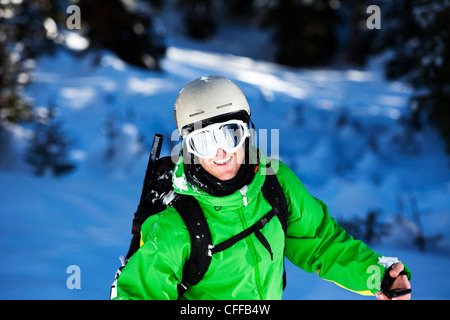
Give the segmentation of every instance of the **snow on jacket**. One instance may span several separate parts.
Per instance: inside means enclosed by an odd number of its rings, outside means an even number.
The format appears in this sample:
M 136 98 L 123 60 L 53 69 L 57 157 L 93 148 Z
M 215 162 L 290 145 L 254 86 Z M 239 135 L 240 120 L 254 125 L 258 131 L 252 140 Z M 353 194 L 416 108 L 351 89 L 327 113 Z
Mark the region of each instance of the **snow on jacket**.
M 273 252 L 273 262 L 267 250 L 253 234 L 238 242 L 228 249 L 213 255 L 211 264 L 203 279 L 184 294 L 183 299 L 229 300 L 234 299 L 248 300 L 259 299 L 282 299 L 282 290 L 283 260 L 285 256 L 298 267 L 310 273 L 317 272 L 321 278 L 332 281 L 345 288 L 366 295 L 370 295 L 379 290 L 379 284 L 387 266 L 379 263 L 386 259 L 374 252 L 362 242 L 354 239 L 343 230 L 329 214 L 326 206 L 320 201 L 310 195 L 293 171 L 280 161 L 276 175 L 284 191 L 289 210 L 287 236 L 286 238 L 279 219 L 275 218 L 268 222 L 261 231 L 270 244 Z M 163 212 L 149 217 L 142 226 L 141 247 L 131 258 L 120 275 L 117 285 L 117 299 L 178 299 L 177 286 L 182 280 L 183 267 L 190 254 L 191 243 L 189 233 L 182 219 L 174 208 L 168 206 Z M 190 185 L 185 178 L 182 156 L 174 168 L 173 185 L 176 193 L 191 195 L 197 199 L 203 211 L 209 226 L 214 245 L 219 244 L 251 226 L 271 209 L 261 190 L 265 177 L 265 160 L 262 159 L 255 177 L 245 190 L 238 190 L 229 196 L 215 197 Z

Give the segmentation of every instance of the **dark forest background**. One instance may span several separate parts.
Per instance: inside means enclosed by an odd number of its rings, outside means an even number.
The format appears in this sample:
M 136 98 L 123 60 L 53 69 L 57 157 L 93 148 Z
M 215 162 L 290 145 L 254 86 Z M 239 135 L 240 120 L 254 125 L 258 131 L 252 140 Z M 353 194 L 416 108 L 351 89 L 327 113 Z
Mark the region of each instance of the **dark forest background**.
M 52 121 L 52 111 L 44 117 L 35 113 L 32 103 L 23 96 L 24 88 L 33 81 L 33 70 L 40 55 L 51 54 L 58 48 L 64 47 L 64 40 L 69 32 L 76 32 L 88 40 L 88 47 L 73 53 L 79 55 L 95 50 L 104 49 L 110 50 L 124 61 L 137 67 L 158 72 L 161 59 L 165 57 L 167 32 L 158 18 L 164 9 L 176 10 L 182 14 L 184 35 L 197 41 L 208 41 L 214 38 L 221 23 L 236 24 L 266 30 L 271 36 L 269 46 L 275 50 L 274 62 L 294 67 L 319 68 L 323 67 L 346 68 L 362 68 L 373 55 L 385 54 L 387 58 L 384 71 L 387 79 L 400 79 L 410 84 L 415 89 L 409 104 L 410 115 L 405 121 L 411 130 L 420 130 L 424 124 L 432 124 L 444 139 L 450 153 L 450 23 L 450 0 L 427 1 L 423 0 L 347 0 L 180 0 L 176 1 L 150 0 L 81 0 L 77 1 L 35 0 L 3 0 L 0 5 L 0 139 L 2 134 L 2 127 L 8 123 L 33 123 L 36 131 L 35 140 L 29 154 L 28 161 L 38 168 L 47 165 L 42 162 L 56 162 L 55 167 L 63 172 L 71 169 L 71 165 L 64 160 L 67 142 L 58 124 Z M 371 5 L 377 5 L 380 9 L 381 29 L 369 29 L 365 23 L 372 13 L 366 10 Z M 66 12 L 70 4 L 80 7 L 81 25 L 79 29 L 68 30 L 67 21 L 73 12 Z

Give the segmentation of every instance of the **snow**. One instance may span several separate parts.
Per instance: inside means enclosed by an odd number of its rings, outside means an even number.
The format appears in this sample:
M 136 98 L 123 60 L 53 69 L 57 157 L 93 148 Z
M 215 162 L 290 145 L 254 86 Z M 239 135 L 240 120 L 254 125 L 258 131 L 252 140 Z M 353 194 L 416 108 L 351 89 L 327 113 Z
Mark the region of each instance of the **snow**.
M 235 54 L 226 53 L 218 39 L 205 45 L 173 37 L 160 72 L 145 71 L 129 66 L 107 51 L 76 58 L 64 50 L 39 60 L 35 81 L 26 91 L 38 108 L 53 103 L 59 110 L 64 129 L 75 140 L 70 159 L 78 166 L 74 172 L 58 178 L 48 175 L 38 178 L 31 174 L 31 170 L 22 160 L 28 128 L 19 126 L 8 128 L 0 166 L 0 245 L 3 251 L 0 272 L 0 299 L 108 299 L 110 286 L 120 262 L 118 258 L 126 253 L 131 237 L 131 221 L 139 200 L 148 154 L 144 147 L 150 143 L 154 133 L 163 133 L 165 137 L 162 155 L 169 155 L 179 144 L 173 117 L 173 105 L 180 89 L 191 80 L 207 75 L 216 74 L 228 77 L 237 83 L 246 95 L 252 110 L 252 119 L 258 129 L 279 129 L 279 155 L 298 175 L 312 194 L 324 201 L 336 219 L 364 216 L 371 210 L 379 210 L 385 220 L 396 224 L 390 234 L 371 247 L 385 256 L 397 257 L 412 270 L 413 299 L 450 299 L 450 183 L 449 157 L 445 154 L 443 142 L 431 128 L 408 135 L 399 124 L 402 115 L 406 114 L 410 89 L 405 83 L 385 81 L 377 61 L 364 70 L 294 69 L 259 60 L 263 54 L 260 47 L 264 36 L 257 36 L 254 45 L 250 42 L 255 31 L 247 33 L 250 58 L 245 55 L 245 48 L 234 46 Z M 288 284 L 284 299 L 375 299 L 360 296 L 298 269 L 287 261 Z M 418 229 L 417 212 L 420 212 L 420 225 L 426 236 L 441 235 L 442 239 L 423 252 L 419 251 L 412 238 L 414 228 Z M 72 265 L 80 267 L 81 289 L 68 289 L 67 282 Z M 113 142 L 107 140 L 107 122 L 116 129 L 117 137 Z M 116 152 L 109 161 L 105 161 L 105 153 L 111 145 Z M 403 217 L 402 224 L 396 218 L 399 214 Z
M 384 256 L 379 258 L 379 262 L 377 262 L 385 268 L 388 268 L 394 264 L 399 262 L 398 258 L 396 257 L 384 257 Z

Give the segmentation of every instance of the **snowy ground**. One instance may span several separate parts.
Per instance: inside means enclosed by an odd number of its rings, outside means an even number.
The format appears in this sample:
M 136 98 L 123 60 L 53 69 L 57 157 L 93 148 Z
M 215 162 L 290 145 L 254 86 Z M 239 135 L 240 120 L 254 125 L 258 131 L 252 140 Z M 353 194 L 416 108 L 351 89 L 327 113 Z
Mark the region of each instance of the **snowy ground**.
M 179 90 L 188 82 L 205 74 L 220 74 L 233 79 L 247 95 L 253 114 L 253 120 L 258 129 L 279 129 L 280 144 L 272 147 L 268 155 L 277 155 L 293 168 L 312 194 L 326 202 L 333 217 L 346 220 L 355 216 L 365 217 L 369 210 L 379 210 L 384 221 L 393 222 L 400 213 L 408 223 L 393 228 L 389 235 L 373 246 L 379 253 L 398 257 L 408 265 L 413 273 L 413 299 L 450 299 L 450 184 L 449 158 L 444 154 L 444 145 L 431 129 L 413 135 L 406 145 L 400 143 L 407 138 L 398 120 L 405 112 L 410 90 L 404 83 L 384 81 L 377 62 L 364 70 L 317 70 L 291 69 L 246 57 L 195 49 L 189 42 L 189 46 L 170 46 L 160 72 L 147 72 L 130 67 L 106 52 L 77 59 L 63 51 L 39 61 L 36 82 L 26 90 L 37 106 L 45 107 L 52 102 L 59 108 L 64 129 L 74 141 L 71 157 L 77 164 L 77 171 L 58 179 L 48 175 L 41 178 L 34 177 L 23 161 L 23 142 L 28 130 L 22 127 L 10 127 L 9 157 L 3 156 L 0 162 L 0 245 L 3 251 L 0 272 L 0 299 L 107 299 L 113 275 L 119 264 L 119 256 L 125 254 L 129 244 L 132 215 L 138 203 L 148 152 L 142 149 L 141 135 L 147 147 L 156 131 L 166 135 L 162 154 L 167 156 L 179 140 L 170 138 L 174 130 L 173 105 Z M 288 284 L 284 299 L 358 299 L 362 297 L 287 264 Z M 413 215 L 418 212 L 425 236 L 442 235 L 442 239 L 425 252 L 418 251 L 412 240 L 419 226 Z M 108 162 L 103 161 L 109 144 L 103 130 L 108 119 L 112 119 L 120 134 L 115 142 L 116 156 Z M 80 266 L 81 273 L 81 289 L 68 290 L 66 282 L 69 276 L 66 269 L 72 265 Z

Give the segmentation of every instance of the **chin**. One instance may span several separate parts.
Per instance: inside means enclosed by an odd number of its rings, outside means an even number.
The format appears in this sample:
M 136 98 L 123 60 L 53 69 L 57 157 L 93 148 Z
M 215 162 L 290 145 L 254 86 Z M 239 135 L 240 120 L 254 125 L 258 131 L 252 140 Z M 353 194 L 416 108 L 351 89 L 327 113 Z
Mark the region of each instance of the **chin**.
M 231 165 L 224 167 L 215 167 L 214 170 L 210 170 L 213 172 L 210 172 L 211 174 L 220 180 L 224 181 L 232 179 L 236 176 L 239 170 L 239 166 Z
M 225 181 L 233 179 L 236 175 L 236 173 L 231 174 L 221 175 L 217 178 L 220 180 Z

